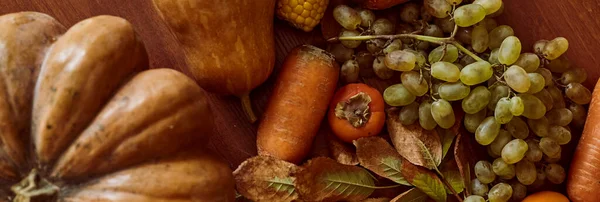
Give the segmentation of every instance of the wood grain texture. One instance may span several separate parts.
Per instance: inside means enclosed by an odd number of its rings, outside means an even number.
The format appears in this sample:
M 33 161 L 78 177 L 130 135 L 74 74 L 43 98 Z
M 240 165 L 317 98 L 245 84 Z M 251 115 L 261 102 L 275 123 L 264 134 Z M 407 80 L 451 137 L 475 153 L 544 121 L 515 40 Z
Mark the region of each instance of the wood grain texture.
M 509 0 L 504 0 L 506 7 L 504 14 L 498 18 L 501 24 L 508 24 L 514 28 L 517 36 L 522 39 L 525 51 L 530 50 L 533 43 L 539 39 L 551 39 L 557 36 L 563 36 L 569 39 L 570 45 L 568 55 L 574 65 L 588 69 L 589 77 L 586 86 L 591 88 L 600 74 L 600 69 L 596 67 L 600 61 L 595 55 L 600 52 L 600 22 L 595 18 L 600 10 L 600 2 L 596 0 L 563 1 L 559 0 L 531 0 L 527 1 Z M 150 0 L 18 0 L 0 0 L 0 14 L 22 11 L 37 11 L 49 14 L 68 27 L 79 21 L 92 16 L 104 14 L 120 16 L 130 21 L 145 43 L 150 59 L 150 64 L 152 68 L 164 67 L 177 69 L 189 75 L 182 56 L 182 51 L 177 46 L 174 38 L 160 18 L 153 10 Z M 256 134 L 257 124 L 248 123 L 239 102 L 238 97 L 210 95 L 211 106 L 216 115 L 215 120 L 218 134 L 211 139 L 210 148 L 214 150 L 229 163 L 232 168 L 237 167 L 243 160 L 256 154 Z M 272 89 L 272 85 L 285 56 L 294 47 L 301 44 L 322 42 L 319 28 L 308 34 L 296 30 L 279 20 L 275 20 L 275 32 L 277 52 L 276 66 L 274 72 L 267 81 L 252 92 L 253 106 L 257 115 L 261 114 Z

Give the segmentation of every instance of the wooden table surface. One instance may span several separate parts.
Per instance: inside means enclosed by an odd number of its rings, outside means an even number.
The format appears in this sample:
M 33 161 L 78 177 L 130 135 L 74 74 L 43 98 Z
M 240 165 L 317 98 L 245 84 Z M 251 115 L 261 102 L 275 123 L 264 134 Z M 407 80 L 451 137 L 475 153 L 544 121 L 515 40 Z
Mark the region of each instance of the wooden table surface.
M 595 56 L 600 53 L 600 21 L 597 17 L 600 12 L 600 1 L 590 0 L 565 1 L 561 0 L 530 0 L 526 1 L 512 0 L 504 0 L 506 6 L 504 14 L 498 18 L 500 23 L 512 26 L 515 30 L 517 36 L 523 41 L 524 51 L 530 51 L 533 43 L 539 39 L 551 39 L 557 36 L 563 36 L 569 39 L 570 45 L 568 56 L 574 65 L 588 69 L 589 75 L 586 86 L 591 87 L 600 75 L 600 57 Z M 143 39 L 150 57 L 151 68 L 164 67 L 177 69 L 187 73 L 181 50 L 176 47 L 175 40 L 159 17 L 152 9 L 150 0 L 0 0 L 0 14 L 23 11 L 36 11 L 46 13 L 54 17 L 68 27 L 88 17 L 105 14 L 120 16 L 130 21 Z M 215 113 L 218 133 L 211 140 L 210 147 L 225 159 L 234 168 L 247 158 L 256 154 L 255 140 L 257 124 L 248 123 L 236 97 L 210 95 L 211 105 Z M 304 33 L 293 29 L 283 22 L 275 19 L 275 31 L 277 52 L 276 69 L 280 66 L 287 52 L 296 45 L 310 43 L 315 38 L 320 36 L 320 32 Z M 255 112 L 260 115 L 266 103 L 275 74 L 274 73 L 266 83 L 255 89 L 251 95 Z

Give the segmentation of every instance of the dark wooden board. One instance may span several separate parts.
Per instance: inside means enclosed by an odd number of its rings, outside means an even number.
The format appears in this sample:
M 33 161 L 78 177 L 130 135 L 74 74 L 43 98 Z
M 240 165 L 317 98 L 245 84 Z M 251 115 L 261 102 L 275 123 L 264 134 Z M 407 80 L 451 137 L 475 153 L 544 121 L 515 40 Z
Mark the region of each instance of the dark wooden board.
M 570 48 L 568 55 L 574 65 L 588 69 L 589 77 L 586 86 L 591 87 L 600 75 L 600 68 L 596 68 L 600 61 L 596 56 L 600 51 L 600 22 L 597 18 L 600 8 L 600 1 L 592 0 L 565 1 L 561 0 L 530 0 L 526 1 L 512 0 L 504 0 L 506 6 L 505 13 L 498 18 L 499 22 L 512 26 L 515 30 L 517 36 L 522 39 L 524 50 L 530 50 L 533 43 L 539 39 L 551 39 L 557 36 L 564 36 L 570 40 Z M 159 17 L 152 9 L 150 0 L 1 0 L 0 5 L 0 14 L 23 11 L 36 11 L 46 13 L 54 17 L 66 26 L 70 26 L 83 19 L 97 15 L 113 15 L 120 16 L 130 21 L 143 39 L 150 57 L 151 68 L 165 67 L 177 69 L 187 73 L 181 50 L 176 46 L 175 40 Z M 216 116 L 217 134 L 211 140 L 210 147 L 220 155 L 234 168 L 245 159 L 256 154 L 255 140 L 257 124 L 248 123 L 236 97 L 226 96 L 210 95 L 211 105 Z M 287 52 L 292 48 L 300 44 L 311 43 L 320 36 L 319 32 L 306 33 L 293 29 L 284 22 L 274 19 L 277 54 L 276 66 L 275 71 L 268 81 L 253 91 L 252 95 L 253 105 L 257 114 L 261 114 L 271 90 L 273 79 Z

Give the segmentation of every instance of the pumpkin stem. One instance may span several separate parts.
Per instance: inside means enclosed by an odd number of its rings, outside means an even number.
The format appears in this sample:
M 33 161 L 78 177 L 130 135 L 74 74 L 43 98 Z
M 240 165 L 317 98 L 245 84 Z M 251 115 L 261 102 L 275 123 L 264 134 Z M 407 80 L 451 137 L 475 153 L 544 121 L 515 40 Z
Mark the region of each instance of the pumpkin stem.
M 242 103 L 242 107 L 248 118 L 251 123 L 254 123 L 257 119 L 253 111 L 249 94 L 249 92 L 240 97 Z
M 23 180 L 16 184 L 11 187 L 11 189 L 16 195 L 12 202 L 29 202 L 34 200 L 31 200 L 38 197 L 42 198 L 55 196 L 54 195 L 59 191 L 59 187 L 51 183 L 47 179 L 41 178 L 36 169 L 33 169 Z

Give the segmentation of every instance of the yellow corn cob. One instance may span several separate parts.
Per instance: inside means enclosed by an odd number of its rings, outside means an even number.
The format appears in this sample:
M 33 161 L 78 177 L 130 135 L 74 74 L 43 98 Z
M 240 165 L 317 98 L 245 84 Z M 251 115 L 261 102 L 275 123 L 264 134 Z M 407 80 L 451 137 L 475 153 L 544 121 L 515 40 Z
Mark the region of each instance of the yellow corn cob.
M 289 22 L 295 27 L 303 30 L 307 32 L 311 31 L 319 22 L 323 16 L 329 2 L 329 0 L 278 0 L 277 5 L 277 16 L 281 19 L 285 20 Z

